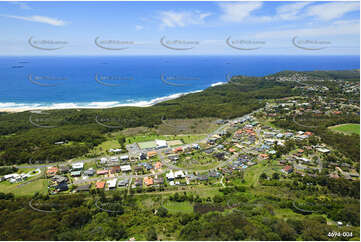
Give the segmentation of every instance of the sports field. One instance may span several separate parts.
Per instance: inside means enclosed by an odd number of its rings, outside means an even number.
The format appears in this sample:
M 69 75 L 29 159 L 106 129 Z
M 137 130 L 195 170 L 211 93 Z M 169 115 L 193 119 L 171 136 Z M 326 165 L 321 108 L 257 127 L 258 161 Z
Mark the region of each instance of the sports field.
M 360 124 L 341 124 L 343 125 L 338 125 L 330 127 L 329 128 L 334 131 L 343 133 L 348 134 L 356 134 L 360 135 Z
M 139 142 L 138 145 L 140 148 L 141 149 L 149 149 L 156 148 L 157 146 L 156 142 L 154 141 L 148 141 L 144 142 Z

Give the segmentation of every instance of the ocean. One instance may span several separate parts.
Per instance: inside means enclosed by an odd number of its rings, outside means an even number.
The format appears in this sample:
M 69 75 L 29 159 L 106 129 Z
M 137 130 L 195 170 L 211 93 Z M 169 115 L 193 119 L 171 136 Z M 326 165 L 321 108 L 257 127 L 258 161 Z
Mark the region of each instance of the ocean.
M 337 70 L 360 69 L 360 56 L 134 56 L 60 57 L 0 57 L 0 109 L 13 108 L 102 108 L 128 105 L 133 106 L 147 106 L 163 100 L 174 98 L 187 93 L 200 91 L 212 86 L 221 84 L 227 81 L 227 77 L 235 75 L 263 76 L 285 70 L 305 71 L 320 70 Z

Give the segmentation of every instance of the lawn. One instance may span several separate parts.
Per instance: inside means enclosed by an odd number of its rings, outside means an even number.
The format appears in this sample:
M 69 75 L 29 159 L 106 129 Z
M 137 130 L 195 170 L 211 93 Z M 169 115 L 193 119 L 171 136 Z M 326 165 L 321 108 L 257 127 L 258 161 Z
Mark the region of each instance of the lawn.
M 33 181 L 29 183 L 22 183 L 25 185 L 20 185 L 20 183 L 12 184 L 7 181 L 1 182 L 0 185 L 0 192 L 8 193 L 12 193 L 17 196 L 31 196 L 38 192 L 42 194 L 47 194 L 47 183 L 46 179 L 39 179 Z
M 330 127 L 329 128 L 334 131 L 343 133 L 348 134 L 356 134 L 360 135 L 360 124 L 341 124 L 343 125 L 338 125 Z
M 164 206 L 168 211 L 170 213 L 192 213 L 193 211 L 193 207 L 191 203 L 189 201 L 179 202 L 168 201 L 168 202 L 164 204 Z

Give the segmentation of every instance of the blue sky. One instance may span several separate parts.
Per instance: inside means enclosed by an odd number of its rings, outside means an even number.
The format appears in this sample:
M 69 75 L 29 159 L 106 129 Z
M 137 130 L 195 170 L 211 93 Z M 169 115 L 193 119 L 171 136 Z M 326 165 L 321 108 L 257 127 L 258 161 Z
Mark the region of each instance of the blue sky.
M 360 49 L 360 2 L 262 2 L 254 1 L 252 2 L 0 2 L 0 55 L 166 55 L 325 55 L 359 55 Z M 54 50 L 42 50 L 42 46 Z M 98 47 L 94 42 L 97 38 Z

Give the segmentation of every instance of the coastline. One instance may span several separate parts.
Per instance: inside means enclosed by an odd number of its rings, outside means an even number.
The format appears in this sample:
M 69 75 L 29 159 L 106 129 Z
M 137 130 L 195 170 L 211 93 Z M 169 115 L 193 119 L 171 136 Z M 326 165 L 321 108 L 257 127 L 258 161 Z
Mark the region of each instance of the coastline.
M 141 101 L 131 101 L 127 103 L 121 103 L 118 101 L 98 102 L 76 103 L 55 103 L 47 105 L 43 105 L 38 103 L 33 104 L 19 103 L 10 102 L 4 103 L 0 103 L 0 112 L 15 113 L 28 111 L 45 110 L 73 109 L 104 109 L 120 107 L 147 107 L 155 105 L 162 102 L 172 100 L 188 94 L 201 92 L 204 90 L 198 90 L 194 91 L 181 93 L 172 94 L 167 96 L 154 98 L 150 100 L 146 101 L 147 100 Z M 216 83 L 216 85 L 220 85 L 220 83 Z

